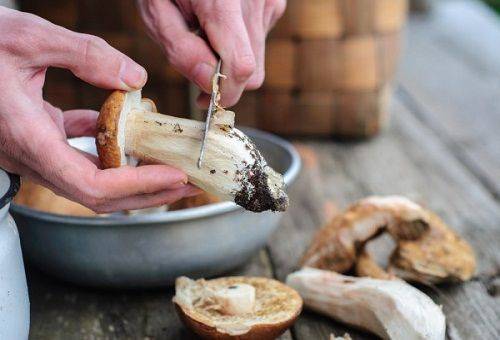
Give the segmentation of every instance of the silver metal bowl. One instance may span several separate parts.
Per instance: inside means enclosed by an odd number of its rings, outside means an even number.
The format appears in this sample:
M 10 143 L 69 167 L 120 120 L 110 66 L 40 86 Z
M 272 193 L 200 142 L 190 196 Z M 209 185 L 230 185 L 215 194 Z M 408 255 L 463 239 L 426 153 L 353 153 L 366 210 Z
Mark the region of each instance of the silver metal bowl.
M 267 242 L 268 237 L 277 227 L 281 214 L 272 212 L 258 213 L 248 212 L 231 202 L 223 202 L 189 209 L 133 216 L 115 215 L 104 217 L 75 217 L 41 212 L 26 207 L 13 204 L 10 210 L 18 225 L 25 258 L 42 270 L 64 280 L 84 285 L 106 287 L 150 287 L 171 285 L 177 276 L 184 275 L 192 277 L 209 277 L 226 272 L 242 264 Z M 252 129 L 244 129 L 257 145 L 272 167 L 284 175 L 285 183 L 289 185 L 294 181 L 300 169 L 300 158 L 291 144 L 276 136 Z M 95 152 L 93 138 L 78 138 L 71 141 L 72 145 L 88 152 Z

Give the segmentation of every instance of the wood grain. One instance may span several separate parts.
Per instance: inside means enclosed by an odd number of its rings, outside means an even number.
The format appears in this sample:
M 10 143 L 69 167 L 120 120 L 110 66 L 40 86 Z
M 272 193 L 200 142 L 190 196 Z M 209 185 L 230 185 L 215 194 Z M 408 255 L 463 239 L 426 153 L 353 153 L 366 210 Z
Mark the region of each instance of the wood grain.
M 430 126 L 472 172 L 476 174 L 498 200 L 500 196 L 500 140 L 499 135 L 500 123 L 500 46 L 496 42 L 500 41 L 500 22 L 480 4 L 474 1 L 453 1 L 436 4 L 433 15 L 424 21 L 415 19 L 411 21 L 408 31 L 408 37 L 412 43 L 407 46 L 402 61 L 400 76 L 401 87 L 407 93 L 418 116 Z

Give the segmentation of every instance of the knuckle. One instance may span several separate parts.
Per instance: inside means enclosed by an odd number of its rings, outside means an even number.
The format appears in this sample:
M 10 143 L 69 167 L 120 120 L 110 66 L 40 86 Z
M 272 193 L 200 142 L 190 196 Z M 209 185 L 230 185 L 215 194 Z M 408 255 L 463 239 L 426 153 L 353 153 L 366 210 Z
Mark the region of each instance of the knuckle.
M 185 37 L 181 37 L 177 39 L 175 44 L 168 44 L 165 49 L 169 62 L 176 68 L 184 70 L 192 63 L 193 56 L 191 52 L 195 50 L 195 45 L 194 47 L 191 40 Z
M 96 65 L 101 62 L 105 61 L 107 62 L 111 61 L 115 61 L 112 55 L 108 53 L 105 54 L 108 48 L 111 48 L 104 39 L 92 35 L 82 34 L 80 42 L 78 44 L 78 49 L 77 53 L 80 55 L 82 67 L 85 65 Z M 121 62 L 121 60 L 116 60 L 116 61 Z M 105 60 L 102 59 L 105 58 Z
M 83 197 L 82 201 L 84 205 L 97 212 L 104 212 L 103 210 L 105 205 L 108 201 L 107 197 L 106 196 L 102 191 L 98 190 L 85 190 L 87 191 L 83 193 Z
M 33 19 L 34 15 L 27 13 L 18 12 L 15 16 L 8 16 L 1 19 L 0 31 L 2 31 L 2 39 L 0 39 L 0 48 L 16 55 L 24 55 L 31 57 L 40 50 L 41 46 L 46 38 L 46 35 L 36 23 L 37 21 Z

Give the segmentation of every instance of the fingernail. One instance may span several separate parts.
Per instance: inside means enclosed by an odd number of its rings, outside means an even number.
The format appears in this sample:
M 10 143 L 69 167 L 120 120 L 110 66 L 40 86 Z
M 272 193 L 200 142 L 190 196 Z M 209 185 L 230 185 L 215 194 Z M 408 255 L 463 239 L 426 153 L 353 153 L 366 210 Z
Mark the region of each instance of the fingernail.
M 120 70 L 120 80 L 124 83 L 126 87 L 133 89 L 138 89 L 143 87 L 146 82 L 147 78 L 147 72 L 143 67 L 136 63 L 132 61 L 124 61 Z
M 208 89 L 208 84 L 210 84 L 210 81 L 213 75 L 215 68 L 215 66 L 204 62 L 199 62 L 195 67 L 193 71 L 193 80 L 196 84 L 198 86 L 205 91 L 210 91 L 209 87 Z
M 182 179 L 181 179 L 177 182 L 168 187 L 169 191 L 171 189 L 178 189 L 186 187 L 188 183 L 187 177 L 183 175 Z

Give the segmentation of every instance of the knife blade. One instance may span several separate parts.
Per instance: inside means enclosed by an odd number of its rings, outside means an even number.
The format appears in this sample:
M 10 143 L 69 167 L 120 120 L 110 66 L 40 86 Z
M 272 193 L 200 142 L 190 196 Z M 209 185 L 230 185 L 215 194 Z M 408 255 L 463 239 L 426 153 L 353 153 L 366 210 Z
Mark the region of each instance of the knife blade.
M 200 153 L 197 164 L 198 168 L 201 168 L 203 160 L 206 142 L 207 142 L 207 137 L 210 127 L 211 118 L 213 113 L 217 108 L 217 104 L 219 93 L 219 83 L 221 75 L 220 70 L 221 72 L 221 66 L 222 62 L 219 58 L 212 81 L 212 89 L 211 94 L 210 101 L 207 113 L 203 139 L 201 144 Z

